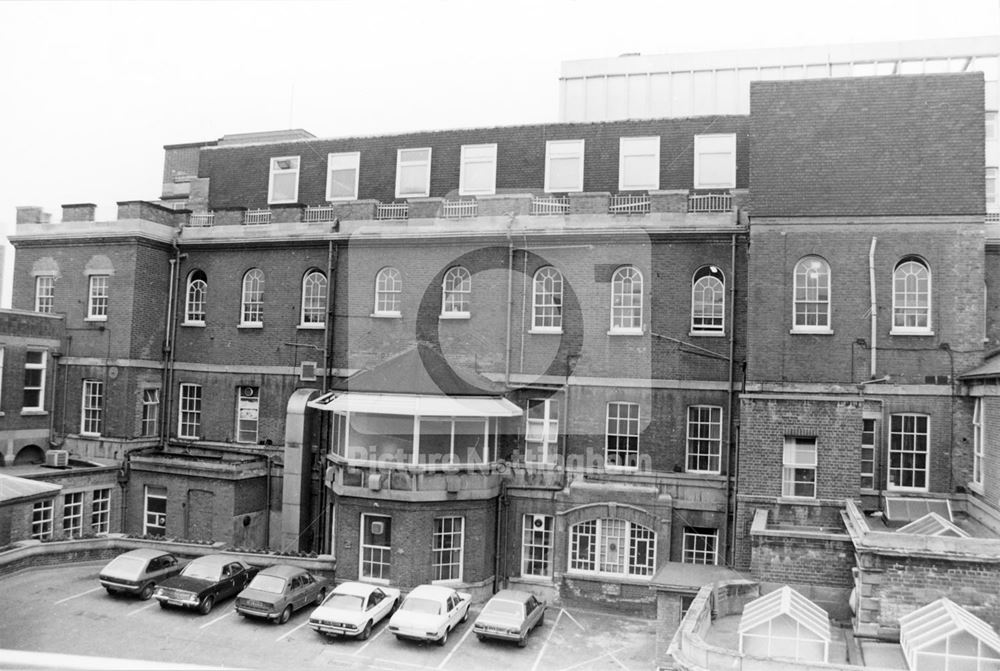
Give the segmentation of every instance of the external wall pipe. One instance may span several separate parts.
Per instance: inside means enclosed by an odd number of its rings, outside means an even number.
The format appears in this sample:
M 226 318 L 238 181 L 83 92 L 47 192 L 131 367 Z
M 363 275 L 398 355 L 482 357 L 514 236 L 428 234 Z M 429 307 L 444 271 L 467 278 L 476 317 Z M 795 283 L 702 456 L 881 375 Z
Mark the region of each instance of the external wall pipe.
M 736 443 L 734 437 L 734 428 L 736 424 L 734 416 L 735 378 L 734 362 L 735 350 L 735 322 L 736 268 L 736 236 L 732 235 L 731 240 L 729 307 L 729 345 L 728 378 L 727 418 L 728 434 L 728 458 L 726 466 L 726 511 L 723 522 L 723 538 L 727 545 L 727 555 L 730 559 L 728 565 L 732 564 L 732 548 L 734 543 L 729 540 L 730 529 L 735 527 L 735 520 L 729 521 L 735 510 L 733 499 L 734 489 L 733 466 L 736 456 Z
M 870 377 L 875 379 L 877 368 L 877 305 L 875 279 L 875 253 L 877 237 L 872 237 L 869 255 L 870 302 L 870 341 L 871 345 L 870 368 Z

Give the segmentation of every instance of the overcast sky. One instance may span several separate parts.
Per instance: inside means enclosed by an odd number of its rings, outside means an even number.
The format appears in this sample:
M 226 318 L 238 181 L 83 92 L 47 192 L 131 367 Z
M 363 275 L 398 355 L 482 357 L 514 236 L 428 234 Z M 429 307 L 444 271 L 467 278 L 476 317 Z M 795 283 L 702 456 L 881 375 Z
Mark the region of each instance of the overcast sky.
M 224 134 L 297 127 L 322 137 L 557 121 L 559 64 L 565 60 L 606 57 L 635 52 L 647 54 L 1000 34 L 1000 0 L 747 0 L 631 1 L 506 0 L 499 2 L 409 0 L 396 2 L 367 1 L 309 2 L 0 2 L 0 235 L 13 234 L 16 205 L 41 205 L 58 221 L 61 203 L 96 202 L 99 219 L 114 219 L 117 200 L 156 199 L 160 193 L 164 144 L 216 139 Z

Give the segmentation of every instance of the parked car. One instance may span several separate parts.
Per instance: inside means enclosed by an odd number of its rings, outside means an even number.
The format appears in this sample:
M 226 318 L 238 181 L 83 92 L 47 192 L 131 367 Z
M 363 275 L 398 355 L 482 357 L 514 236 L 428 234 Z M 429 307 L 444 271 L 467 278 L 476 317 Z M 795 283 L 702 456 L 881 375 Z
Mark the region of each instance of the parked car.
M 196 558 L 186 565 L 178 575 L 164 581 L 154 592 L 153 596 L 158 599 L 161 607 L 178 606 L 197 609 L 202 614 L 209 613 L 216 602 L 234 596 L 248 585 L 259 570 L 241 561 L 225 555 L 215 554 Z
M 351 636 L 364 640 L 369 639 L 373 626 L 394 612 L 400 601 L 400 591 L 394 588 L 377 586 L 358 582 L 346 582 L 336 587 L 322 604 L 311 613 L 309 621 L 310 627 L 321 634 Z
M 119 555 L 110 561 L 100 572 L 99 581 L 109 594 L 124 593 L 136 595 L 143 600 L 148 600 L 152 595 L 157 584 L 162 581 L 178 574 L 185 563 L 172 554 L 157 549 L 135 549 Z
M 406 597 L 399 608 L 389 621 L 389 630 L 399 639 L 407 639 L 433 641 L 440 645 L 445 645 L 449 634 L 459 623 L 467 621 L 471 598 L 470 594 L 442 586 L 434 585 L 421 585 L 412 590 Z
M 486 638 L 492 638 L 517 641 L 519 647 L 525 647 L 527 638 L 532 629 L 543 623 L 546 605 L 529 592 L 514 590 L 501 590 L 490 599 L 474 622 L 473 630 L 480 642 Z
M 236 610 L 240 615 L 264 618 L 282 624 L 289 620 L 293 612 L 311 604 L 320 604 L 326 596 L 327 584 L 325 580 L 317 578 L 304 569 L 287 565 L 273 565 L 258 572 L 244 590 L 237 595 L 235 606 Z

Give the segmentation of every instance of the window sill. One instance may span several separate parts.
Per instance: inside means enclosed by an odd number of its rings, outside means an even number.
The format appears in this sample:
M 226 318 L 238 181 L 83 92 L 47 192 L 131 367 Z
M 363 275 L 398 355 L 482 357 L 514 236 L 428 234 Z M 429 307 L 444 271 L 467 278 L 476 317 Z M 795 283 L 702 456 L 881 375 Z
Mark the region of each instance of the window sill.
M 607 336 L 640 336 L 644 335 L 643 328 L 635 329 L 615 329 L 613 328 L 607 332 Z
M 108 320 L 107 316 L 98 316 L 94 317 L 86 317 L 83 322 L 105 322 Z
M 698 475 L 721 475 L 721 470 L 703 470 L 685 469 L 685 473 L 689 474 Z
M 689 332 L 689 337 L 701 337 L 718 338 L 725 337 L 726 333 L 723 331 L 695 331 L 693 330 Z
M 467 320 L 471 319 L 471 313 L 467 312 L 453 312 L 449 313 L 441 313 L 439 316 L 439 320 Z
M 237 329 L 263 329 L 264 326 L 263 323 L 242 323 L 237 325 Z
M 919 488 L 891 486 L 891 485 L 884 490 L 888 492 L 905 493 L 929 493 L 929 488 L 925 487 Z
M 820 506 L 820 501 L 815 497 L 800 497 L 784 495 L 779 497 L 778 503 L 785 504 L 809 505 Z
M 81 431 L 79 434 L 80 437 L 89 439 L 100 438 L 102 434 L 98 433 L 94 433 L 84 432 Z
M 357 200 L 357 194 L 352 196 L 336 197 L 327 197 L 326 200 L 327 203 L 339 203 L 352 202 Z
M 534 327 L 529 329 L 528 334 L 550 335 L 562 335 L 563 332 L 561 328 L 541 327 Z
M 46 416 L 50 413 L 43 409 L 23 409 L 20 413 L 21 416 Z
M 793 328 L 788 332 L 792 335 L 833 335 L 834 331 L 830 328 L 818 329 L 813 329 Z
M 297 327 L 298 329 L 307 330 L 322 330 L 326 328 L 325 323 L 300 323 Z
M 382 319 L 401 319 L 402 317 L 401 312 L 396 311 L 392 312 L 373 312 L 370 316 L 371 318 Z
M 193 327 L 204 328 L 206 325 L 204 321 L 185 321 L 180 324 L 180 326 L 185 327 Z
M 606 463 L 604 467 L 606 472 L 619 473 L 623 473 L 638 472 L 639 468 L 638 466 L 626 466 L 610 464 Z
M 605 582 L 611 581 L 626 584 L 648 584 L 652 579 L 653 575 L 652 573 L 648 576 L 638 576 L 626 574 L 617 574 L 593 572 L 576 569 L 568 569 L 564 575 L 565 577 L 570 578 L 598 580 Z
M 967 486 L 969 490 L 970 490 L 980 495 L 985 495 L 985 493 L 983 485 L 972 482 L 969 482 Z
M 553 578 L 550 576 L 526 575 L 523 573 L 517 576 L 513 576 L 510 578 L 522 583 L 526 583 L 544 585 L 553 585 Z
M 893 336 L 907 336 L 928 337 L 936 335 L 932 330 L 905 330 L 891 329 L 889 334 Z

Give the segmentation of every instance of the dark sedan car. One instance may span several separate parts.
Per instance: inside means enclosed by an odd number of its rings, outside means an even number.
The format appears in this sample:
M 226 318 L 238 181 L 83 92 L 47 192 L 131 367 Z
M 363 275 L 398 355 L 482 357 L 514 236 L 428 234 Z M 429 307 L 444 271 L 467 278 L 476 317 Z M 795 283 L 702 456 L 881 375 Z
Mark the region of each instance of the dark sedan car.
M 253 616 L 275 621 L 279 624 L 286 623 L 294 611 L 309 605 L 319 605 L 324 600 L 327 590 L 326 581 L 315 577 L 304 569 L 286 565 L 275 565 L 260 571 L 249 584 L 237 597 L 235 606 L 238 613 L 244 616 Z
M 154 592 L 153 596 L 158 599 L 161 607 L 176 606 L 196 609 L 203 614 L 209 613 L 216 602 L 234 596 L 247 586 L 259 570 L 242 561 L 228 556 L 217 554 L 200 557 L 190 562 L 178 575 L 163 582 Z
M 137 595 L 143 601 L 151 597 L 157 584 L 179 573 L 184 563 L 172 554 L 154 549 L 136 549 L 123 553 L 112 560 L 100 571 L 99 580 L 109 594 L 126 593 Z

